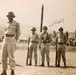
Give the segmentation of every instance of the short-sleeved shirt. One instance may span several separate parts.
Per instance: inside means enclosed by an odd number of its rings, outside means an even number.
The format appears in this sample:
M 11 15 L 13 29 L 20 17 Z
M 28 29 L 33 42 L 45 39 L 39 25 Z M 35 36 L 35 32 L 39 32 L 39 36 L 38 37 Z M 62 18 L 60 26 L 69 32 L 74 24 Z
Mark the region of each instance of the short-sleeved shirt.
M 39 37 L 37 33 L 33 34 L 34 33 L 30 34 L 29 38 L 30 42 L 36 41 L 37 43 L 39 39 Z
M 65 43 L 66 39 L 65 38 L 64 32 L 62 35 L 60 32 L 57 34 L 57 42 L 60 43 Z
M 48 32 L 46 33 L 42 33 L 40 37 L 42 43 L 50 43 L 51 42 L 51 38 L 49 33 Z
M 9 34 L 7 35 L 12 35 L 12 34 L 16 36 L 17 39 L 20 35 L 20 27 L 19 23 L 18 23 L 15 21 L 11 22 L 6 23 L 6 24 L 4 28 L 5 32 L 4 30 L 4 35 Z

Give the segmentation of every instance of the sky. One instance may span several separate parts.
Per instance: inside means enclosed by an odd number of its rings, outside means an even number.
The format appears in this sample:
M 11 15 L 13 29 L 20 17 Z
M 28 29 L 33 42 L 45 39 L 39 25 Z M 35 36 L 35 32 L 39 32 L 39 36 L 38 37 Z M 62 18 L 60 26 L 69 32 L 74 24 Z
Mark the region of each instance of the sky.
M 21 24 L 21 26 L 28 26 L 33 27 L 33 26 L 37 27 L 35 28 L 40 27 L 41 19 L 41 8 L 43 3 L 44 7 L 44 11 L 43 22 L 43 26 L 47 26 L 49 29 L 50 30 L 56 30 L 56 31 L 61 27 L 65 28 L 64 29 L 64 31 L 68 31 L 73 32 L 76 30 L 76 0 L 0 0 L 0 19 L 2 22 L 6 20 L 7 22 L 7 18 L 6 15 L 7 15 L 9 11 L 13 11 L 14 12 L 16 16 L 15 20 Z

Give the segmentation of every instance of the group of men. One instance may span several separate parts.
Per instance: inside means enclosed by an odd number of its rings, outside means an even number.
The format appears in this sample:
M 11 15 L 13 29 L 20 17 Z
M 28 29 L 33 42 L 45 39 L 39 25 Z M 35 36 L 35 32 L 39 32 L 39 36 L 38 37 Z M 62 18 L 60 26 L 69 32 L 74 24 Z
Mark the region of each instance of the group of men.
M 41 51 L 41 53 L 42 59 L 41 57 L 42 62 L 41 66 L 44 66 L 45 55 L 46 53 L 47 63 L 49 67 L 50 58 L 49 60 L 49 44 L 51 40 L 51 38 L 48 32 L 47 31 L 48 29 L 45 25 L 43 28 L 44 32 L 40 35 L 40 38 L 36 32 L 35 34 L 36 28 L 34 27 L 31 29 L 32 33 L 29 37 L 28 43 L 29 45 L 29 57 L 30 63 L 27 65 L 32 65 L 32 54 L 34 50 L 34 53 L 35 65 L 37 65 L 37 45 L 39 42 L 39 47 Z
M 2 57 L 3 71 L 0 75 L 7 75 L 7 58 L 9 58 L 9 64 L 11 71 L 11 75 L 15 75 L 14 68 L 15 70 L 15 65 L 14 54 L 16 47 L 16 39 L 17 41 L 20 35 L 20 27 L 19 23 L 18 23 L 12 19 L 15 18 L 15 15 L 12 11 L 8 13 L 7 17 L 9 21 L 8 23 L 7 21 L 5 28 L 3 29 L 5 29 L 3 42 L 2 45 L 2 52 L 3 50 L 2 55 Z M 51 39 L 51 35 L 49 34 L 47 30 L 48 30 L 47 26 L 44 26 L 43 28 L 43 32 L 41 34 L 39 38 L 39 36 L 36 32 L 35 33 L 36 29 L 34 26 L 31 30 L 33 32 L 29 35 L 28 44 L 29 50 L 28 57 L 29 61 L 28 65 L 32 65 L 32 55 L 34 51 L 34 54 L 35 66 L 37 66 L 37 44 L 39 44 L 39 47 L 41 55 L 41 60 L 42 62 L 40 66 L 44 66 L 45 64 L 44 65 L 45 57 L 45 53 L 46 55 L 46 59 L 48 68 L 50 65 L 50 61 L 49 52 L 50 54 L 49 49 L 49 45 L 52 41 Z M 61 56 L 62 56 L 65 68 L 66 66 L 66 61 L 65 52 L 66 48 L 65 43 L 66 43 L 65 38 L 65 36 L 63 32 L 63 28 L 61 27 L 60 26 L 59 31 L 56 36 L 56 53 L 57 51 L 56 58 L 57 56 L 56 63 L 57 63 L 56 66 L 59 67 L 60 67 Z
M 49 68 L 50 63 L 49 65 L 50 61 L 49 52 L 50 54 L 49 50 L 49 46 L 52 41 L 52 36 L 48 33 L 47 29 L 48 30 L 47 26 L 45 26 L 43 27 L 43 31 L 40 36 L 39 38 L 38 34 L 34 31 L 36 31 L 36 29 L 34 26 L 31 30 L 32 32 L 30 36 L 29 37 L 28 43 L 29 47 L 29 57 L 28 55 L 29 59 L 29 62 L 30 60 L 29 64 L 26 65 L 32 65 L 32 55 L 34 50 L 34 54 L 35 66 L 37 66 L 37 44 L 39 44 L 39 47 L 41 55 L 41 60 L 42 62 L 40 66 L 44 66 L 45 64 L 44 65 L 45 58 L 45 54 L 46 56 L 47 65 Z M 62 56 L 65 68 L 66 66 L 66 62 L 65 53 L 66 47 L 65 46 L 66 42 L 66 38 L 63 32 L 63 28 L 61 27 L 60 26 L 59 32 L 57 34 L 55 38 L 56 38 L 55 43 L 57 47 L 56 48 L 56 54 L 57 52 L 56 57 L 57 57 L 56 62 L 56 64 L 57 62 L 56 67 L 60 67 L 61 56 Z

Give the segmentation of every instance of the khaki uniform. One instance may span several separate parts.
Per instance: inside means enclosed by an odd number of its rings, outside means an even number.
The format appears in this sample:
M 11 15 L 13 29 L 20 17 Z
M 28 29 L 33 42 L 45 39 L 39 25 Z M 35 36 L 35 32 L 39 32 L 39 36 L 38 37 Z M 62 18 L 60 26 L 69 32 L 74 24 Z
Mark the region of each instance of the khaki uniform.
M 19 24 L 15 21 L 14 21 L 11 23 L 9 22 L 6 24 L 4 29 L 5 29 L 3 42 L 2 45 L 2 52 L 3 50 L 2 55 L 3 69 L 4 70 L 8 69 L 7 68 L 7 58 L 9 58 L 9 63 L 11 71 L 12 70 L 14 70 L 15 66 L 14 54 L 16 47 L 16 40 L 19 38 L 20 34 L 20 29 Z
M 65 41 L 66 41 L 65 36 L 64 34 L 58 33 L 57 36 L 57 61 L 60 66 L 61 57 L 61 55 L 64 63 L 65 66 L 66 62 L 65 51 L 66 50 Z
M 51 38 L 49 34 L 47 33 L 42 33 L 40 37 L 40 41 L 41 49 L 41 55 L 42 59 L 41 57 L 43 63 L 45 60 L 45 53 L 46 55 L 46 61 L 49 62 L 50 62 L 49 53 L 49 48 L 50 38 Z
M 32 55 L 34 50 L 34 60 L 37 61 L 37 46 L 39 38 L 38 34 L 34 33 L 36 34 L 30 34 L 29 39 L 29 59 L 32 60 Z

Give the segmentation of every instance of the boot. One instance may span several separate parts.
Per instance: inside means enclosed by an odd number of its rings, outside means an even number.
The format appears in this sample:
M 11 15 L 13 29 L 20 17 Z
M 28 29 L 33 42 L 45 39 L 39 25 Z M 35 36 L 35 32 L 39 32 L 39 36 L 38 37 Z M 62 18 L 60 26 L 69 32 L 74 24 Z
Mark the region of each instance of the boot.
M 3 71 L 0 75 L 7 75 L 6 70 L 3 70 Z
M 49 67 L 49 62 L 47 62 L 47 66 Z
M 41 62 L 43 63 L 39 66 L 44 66 L 44 61 Z
M 57 67 L 58 66 L 56 62 L 55 67 Z
M 29 64 L 31 67 L 32 64 L 31 59 Z
M 64 66 L 66 69 L 66 63 L 64 61 Z
M 14 70 L 11 70 L 11 75 L 15 75 Z
M 58 63 L 57 67 L 60 67 L 60 63 Z
M 35 66 L 37 66 L 37 59 L 35 62 Z

